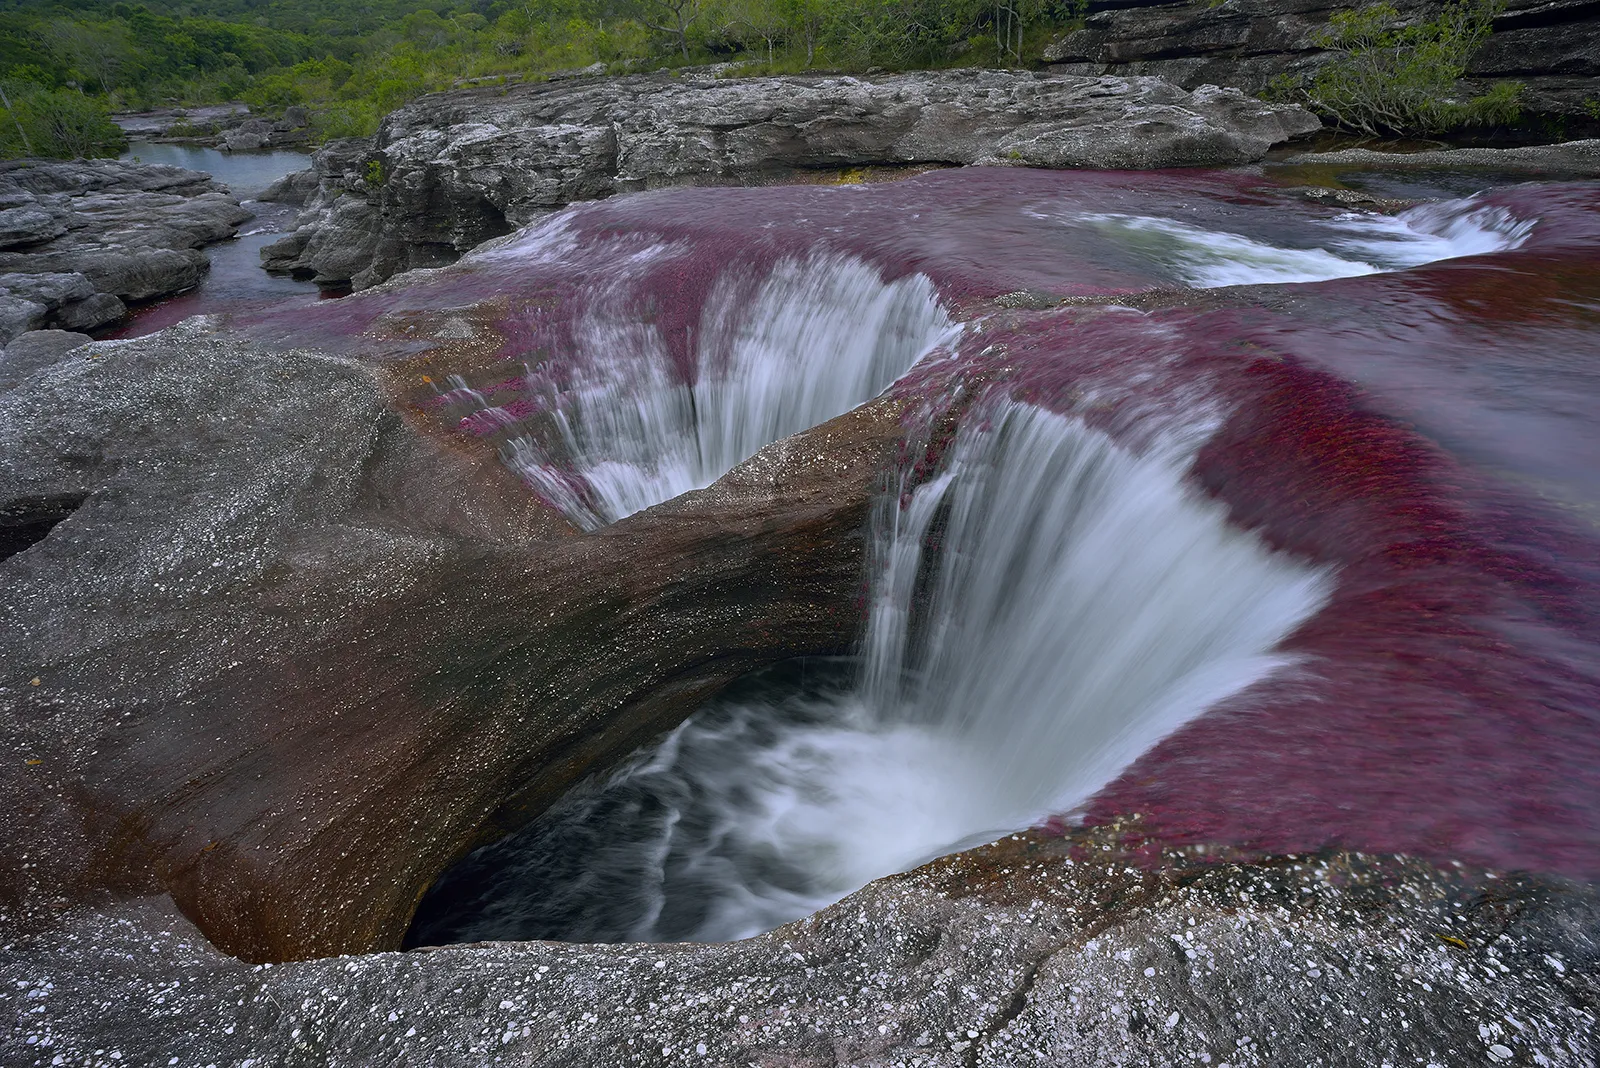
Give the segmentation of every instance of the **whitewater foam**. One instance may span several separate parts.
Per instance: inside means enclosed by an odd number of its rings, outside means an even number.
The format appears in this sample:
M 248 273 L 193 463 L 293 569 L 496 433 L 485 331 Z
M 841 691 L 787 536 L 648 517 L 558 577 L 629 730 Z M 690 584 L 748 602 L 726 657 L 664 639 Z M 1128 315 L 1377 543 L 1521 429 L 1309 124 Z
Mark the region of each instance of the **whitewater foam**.
M 1134 254 L 1171 273 L 1186 286 L 1205 288 L 1251 284 L 1305 283 L 1405 269 L 1444 260 L 1517 248 L 1532 231 L 1534 222 L 1518 219 L 1502 208 L 1483 206 L 1471 198 L 1413 207 L 1394 215 L 1359 212 L 1347 213 L 1320 223 L 1325 234 L 1319 247 L 1281 247 L 1233 232 L 1208 229 L 1172 218 L 1114 213 L 1090 213 L 1059 217 L 1098 229 Z
M 770 442 L 819 424 L 871 399 L 932 350 L 953 342 L 959 334 L 927 277 L 916 274 L 886 282 L 875 268 L 853 257 L 824 252 L 778 262 L 751 294 L 746 278 L 726 271 L 706 299 L 695 336 L 693 381 L 684 381 L 655 326 L 627 313 L 630 273 L 617 270 L 611 292 L 599 294 L 572 330 L 577 351 L 558 381 L 545 381 L 540 368 L 527 372 L 548 419 L 508 443 L 508 461 L 541 496 L 588 530 L 710 483 Z
M 879 523 L 872 608 L 861 656 L 842 679 L 724 701 L 704 710 L 627 768 L 570 796 L 533 828 L 468 862 L 498 873 L 470 919 L 419 932 L 424 940 L 551 938 L 579 940 L 721 940 L 747 936 L 816 910 L 872 879 L 1077 807 L 1146 749 L 1208 707 L 1242 691 L 1289 661 L 1274 649 L 1328 596 L 1329 576 L 1276 553 L 1227 523 L 1222 506 L 1197 494 L 1183 478 L 1198 441 L 1170 438 L 1139 455 L 1074 420 L 1010 402 L 968 419 L 951 448 L 946 472 L 902 498 L 888 496 Z

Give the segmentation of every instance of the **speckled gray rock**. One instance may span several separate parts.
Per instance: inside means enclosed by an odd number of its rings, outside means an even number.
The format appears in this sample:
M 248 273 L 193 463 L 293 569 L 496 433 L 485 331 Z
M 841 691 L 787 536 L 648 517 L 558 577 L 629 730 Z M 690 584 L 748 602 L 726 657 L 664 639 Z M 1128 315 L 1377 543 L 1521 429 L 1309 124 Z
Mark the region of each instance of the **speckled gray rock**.
M 1091 844 L 1021 835 L 875 883 L 817 915 L 744 942 L 718 945 L 587 945 L 492 943 L 254 968 L 218 954 L 160 899 L 106 913 L 74 912 L 55 930 L 0 947 L 0 1058 L 9 1065 L 515 1065 L 575 1068 L 656 1065 L 1014 1068 L 1020 1065 L 1146 1068 L 1179 1064 L 1361 1066 L 1534 1064 L 1562 1068 L 1594 1064 L 1600 997 L 1600 905 L 1591 889 L 1344 854 L 1201 866 L 1174 858 L 1158 872 L 1134 867 Z
M 1465 148 L 1402 153 L 1355 149 L 1293 155 L 1281 161 L 1285 165 L 1325 166 L 1330 165 L 1380 168 L 1385 170 L 1415 168 L 1477 168 L 1569 177 L 1600 177 L 1600 139 L 1588 139 L 1541 146 L 1526 146 L 1510 148 Z
M 64 330 L 51 329 L 32 331 L 21 335 L 0 351 L 0 391 L 16 385 L 29 375 L 56 362 L 61 356 L 92 341 L 89 335 Z
M 261 252 L 268 269 L 307 272 L 322 284 L 366 286 L 409 268 L 441 266 L 473 246 L 573 201 L 659 185 L 774 180 L 809 170 L 881 164 L 1012 164 L 1053 167 L 1146 168 L 1236 164 L 1260 159 L 1271 146 L 1318 129 L 1319 122 L 1299 107 L 1268 104 L 1214 85 L 1187 92 L 1159 79 L 1052 76 L 1010 71 L 954 70 L 865 77 L 815 76 L 733 79 L 698 75 L 565 80 L 504 90 L 475 89 L 424 97 L 387 117 L 374 140 L 329 146 L 313 162 L 320 188 L 308 200 L 297 232 Z
M 282 351 L 218 331 L 215 321 L 200 317 L 153 336 L 71 350 L 0 396 L 0 751 L 14 755 L 0 764 L 0 902 L 40 923 L 60 899 L 167 891 L 218 946 L 257 961 L 398 946 L 419 894 L 464 851 L 509 832 L 596 766 L 607 766 L 673 725 L 727 680 L 780 658 L 843 652 L 855 636 L 868 507 L 901 438 L 899 403 L 882 400 L 762 451 L 716 483 L 583 538 L 493 458 L 393 401 L 382 364 L 319 350 Z M 392 343 L 411 344 L 428 318 L 403 315 Z M 459 346 L 464 319 L 453 312 L 433 324 Z M 383 323 L 361 332 L 361 344 L 382 346 Z
M 251 217 L 229 193 L 214 186 L 209 175 L 176 167 L 109 160 L 69 162 L 29 161 L 0 165 L 0 278 L 0 338 L 8 340 L 24 330 L 50 325 L 87 330 L 116 320 L 126 313 L 124 301 L 145 300 L 193 287 L 209 267 L 201 246 L 233 236 L 239 223 Z

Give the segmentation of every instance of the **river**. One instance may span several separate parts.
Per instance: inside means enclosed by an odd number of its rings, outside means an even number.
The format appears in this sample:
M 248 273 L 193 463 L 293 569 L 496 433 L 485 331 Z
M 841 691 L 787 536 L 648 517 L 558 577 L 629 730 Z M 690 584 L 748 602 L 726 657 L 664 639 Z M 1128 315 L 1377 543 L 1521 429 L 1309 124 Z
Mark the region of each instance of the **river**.
M 1333 845 L 1593 878 L 1600 873 L 1600 535 L 1600 380 L 1593 369 L 1600 309 L 1600 185 L 1586 183 L 1500 184 L 1471 173 L 1372 179 L 1389 196 L 1425 188 L 1444 197 L 1398 211 L 1324 203 L 1259 172 L 1110 173 L 968 168 L 871 186 L 669 190 L 576 206 L 414 285 L 240 324 L 288 341 L 392 338 L 397 358 L 424 353 L 423 326 L 453 346 L 488 315 L 494 344 L 397 373 L 444 424 L 495 445 L 531 491 L 588 531 L 710 482 L 762 446 L 885 391 L 905 406 L 906 457 L 871 523 L 860 636 L 847 657 L 789 664 L 739 683 L 669 735 L 576 790 L 522 833 L 478 851 L 440 881 L 419 908 L 412 944 L 518 938 L 606 941 L 740 938 L 807 914 L 872 879 L 1011 829 L 1137 814 L 1152 840 L 1295 853 Z
M 134 337 L 154 332 L 194 314 L 214 313 L 287 301 L 311 301 L 320 297 L 316 285 L 261 270 L 259 250 L 293 227 L 298 208 L 253 199 L 277 178 L 309 167 L 308 154 L 285 150 L 233 153 L 197 146 L 132 141 L 122 159 L 178 166 L 211 173 L 218 182 L 228 187 L 256 217 L 240 226 L 238 238 L 206 247 L 212 268 L 194 290 L 135 308 L 130 316 L 105 336 Z

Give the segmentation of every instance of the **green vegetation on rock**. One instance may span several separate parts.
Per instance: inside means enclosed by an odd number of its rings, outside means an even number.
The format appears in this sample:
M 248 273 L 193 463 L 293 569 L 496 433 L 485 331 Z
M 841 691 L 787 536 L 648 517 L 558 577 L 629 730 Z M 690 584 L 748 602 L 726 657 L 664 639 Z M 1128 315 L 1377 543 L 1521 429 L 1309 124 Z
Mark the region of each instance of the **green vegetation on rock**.
M 1299 96 L 1310 106 L 1342 127 L 1369 134 L 1429 134 L 1466 127 L 1513 124 L 1520 115 L 1521 84 L 1500 82 L 1484 94 L 1462 99 L 1458 84 L 1472 55 L 1492 32 L 1492 21 L 1504 5 L 1504 0 L 1461 0 L 1447 5 L 1432 21 L 1406 21 L 1388 0 L 1335 14 L 1318 42 L 1337 55 L 1304 86 L 1280 85 L 1280 92 Z
M 1081 18 L 1087 0 L 374 0 L 332 5 L 320 0 L 146 0 L 136 3 L 101 0 L 0 0 L 0 75 L 22 92 L 104 111 L 198 105 L 238 99 L 269 115 L 293 105 L 309 106 L 319 138 L 370 133 L 384 114 L 424 92 L 592 68 L 614 73 L 688 64 L 737 62 L 745 73 L 1031 64 L 1053 33 Z M 110 141 L 49 142 L 56 153 L 113 151 Z M 0 148 L 11 156 L 27 151 L 14 133 Z

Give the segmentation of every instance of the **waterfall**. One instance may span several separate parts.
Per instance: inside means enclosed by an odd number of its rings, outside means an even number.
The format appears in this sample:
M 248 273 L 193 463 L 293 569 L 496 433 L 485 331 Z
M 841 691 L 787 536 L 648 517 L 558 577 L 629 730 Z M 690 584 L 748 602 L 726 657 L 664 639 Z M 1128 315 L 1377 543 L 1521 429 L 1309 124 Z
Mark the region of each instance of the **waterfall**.
M 1138 454 L 1072 419 L 1007 400 L 966 418 L 939 476 L 882 506 L 870 617 L 855 663 L 791 666 L 706 708 L 621 770 L 581 788 L 525 832 L 477 853 L 441 885 L 479 885 L 477 900 L 430 925 L 424 908 L 415 936 L 424 942 L 533 937 L 603 941 L 740 938 L 807 914 L 875 878 L 1077 807 L 1146 749 L 1196 715 L 1288 664 L 1275 647 L 1326 600 L 1330 579 L 1226 523 L 1223 507 L 1195 492 L 1183 477 L 1204 432 L 1179 435 Z
M 779 261 L 753 291 L 739 269 L 724 271 L 707 296 L 693 340 L 694 375 L 684 382 L 658 330 L 626 312 L 627 288 L 596 301 L 572 328 L 578 355 L 560 382 L 549 382 L 537 393 L 550 417 L 540 432 L 527 432 L 509 442 L 510 462 L 533 488 L 580 526 L 589 530 L 711 482 L 767 444 L 835 417 L 875 396 L 930 351 L 958 335 L 928 279 L 918 274 L 888 282 L 861 260 L 829 252 Z

